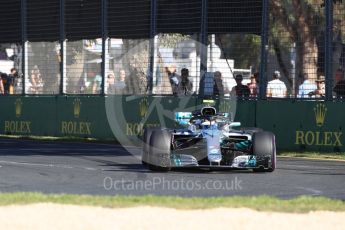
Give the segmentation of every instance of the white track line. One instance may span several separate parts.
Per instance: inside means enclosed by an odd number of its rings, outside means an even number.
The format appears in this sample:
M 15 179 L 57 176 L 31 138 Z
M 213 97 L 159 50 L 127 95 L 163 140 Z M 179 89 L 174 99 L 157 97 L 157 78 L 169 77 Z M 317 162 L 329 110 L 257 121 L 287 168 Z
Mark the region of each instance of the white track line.
M 33 163 L 22 162 L 8 161 L 0 161 L 0 163 L 4 165 L 4 164 L 11 165 L 20 165 L 31 166 L 48 167 L 52 167 L 68 169 L 82 169 L 92 171 L 96 171 L 97 169 L 89 167 L 79 167 L 67 165 L 59 165 L 51 164 Z

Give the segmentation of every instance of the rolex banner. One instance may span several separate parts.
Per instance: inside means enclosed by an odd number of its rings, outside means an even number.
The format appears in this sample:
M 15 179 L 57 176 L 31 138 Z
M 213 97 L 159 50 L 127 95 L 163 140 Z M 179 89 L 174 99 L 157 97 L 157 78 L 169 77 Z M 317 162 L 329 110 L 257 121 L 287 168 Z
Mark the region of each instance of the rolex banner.
M 0 132 L 2 134 L 24 136 L 54 136 L 56 132 L 57 107 L 53 106 L 56 101 L 56 97 L 29 98 L 31 97 L 10 97 L 1 97 L 0 100 L 1 105 L 0 120 L 1 123 Z
M 114 138 L 107 124 L 107 120 L 104 107 L 104 98 L 100 97 L 76 96 L 70 97 L 57 97 L 57 101 L 56 105 L 57 109 L 57 121 L 55 122 L 57 127 L 57 136 L 61 137 L 71 137 L 94 138 L 105 140 L 112 139 Z
M 103 97 L 97 96 L 61 96 L 27 97 L 4 96 L 0 98 L 1 108 L 0 125 L 0 134 L 23 136 L 46 136 L 92 138 L 99 140 L 109 140 L 126 145 L 135 145 L 140 142 L 145 127 L 165 127 L 174 128 L 174 112 L 193 111 L 206 105 L 215 106 L 217 110 L 229 113 L 234 120 L 241 122 L 243 127 L 259 127 L 273 132 L 276 136 L 278 150 L 305 151 L 345 151 L 344 145 L 345 141 L 343 130 L 345 126 L 345 111 L 341 102 L 303 101 L 274 100 L 260 101 L 248 100 L 237 101 L 225 99 L 210 101 L 200 99 L 196 97 L 184 97 L 116 96 Z
M 278 147 L 280 149 L 288 150 L 325 151 L 344 151 L 345 138 L 343 129 L 345 128 L 345 111 L 342 103 L 338 102 L 298 101 L 260 101 L 257 105 L 257 126 L 271 131 L 275 133 Z

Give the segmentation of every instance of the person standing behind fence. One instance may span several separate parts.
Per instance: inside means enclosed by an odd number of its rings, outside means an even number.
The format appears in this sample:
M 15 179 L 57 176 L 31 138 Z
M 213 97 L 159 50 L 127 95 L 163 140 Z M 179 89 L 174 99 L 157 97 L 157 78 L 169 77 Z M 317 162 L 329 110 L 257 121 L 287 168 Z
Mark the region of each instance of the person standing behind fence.
M 232 96 L 236 96 L 242 98 L 244 97 L 247 98 L 249 97 L 250 93 L 249 87 L 246 85 L 242 85 L 243 77 L 241 74 L 239 74 L 235 76 L 235 80 L 237 85 L 232 88 L 231 93 Z
M 267 87 L 267 97 L 272 97 L 279 98 L 286 97 L 287 95 L 287 89 L 285 83 L 282 81 L 280 79 L 281 76 L 279 71 L 275 71 L 273 74 L 273 80 L 269 81 Z
M 179 76 L 176 72 L 176 66 L 175 64 L 171 64 L 167 69 L 168 74 L 170 83 L 171 85 L 173 95 L 178 95 L 179 91 L 179 84 L 181 81 L 181 76 Z
M 342 69 L 338 69 L 336 72 L 336 80 L 337 80 L 336 84 L 333 89 L 333 90 L 336 94 L 336 97 L 339 98 L 345 98 L 345 86 L 344 73 Z
M 316 89 L 308 93 L 308 96 L 311 97 L 320 98 L 324 98 L 325 96 L 325 78 L 322 74 L 319 78 L 320 79 L 315 80 L 316 84 Z
M 187 68 L 183 68 L 181 71 L 181 78 L 179 83 L 178 84 L 178 94 L 181 95 L 191 95 L 192 93 L 193 85 L 191 81 L 189 79 L 189 70 Z
M 127 85 L 126 72 L 125 70 L 121 69 L 119 72 L 119 77 L 115 82 L 115 86 L 114 84 L 115 89 L 115 93 L 121 95 L 125 94 L 129 94 L 129 90 Z
M 40 71 L 37 65 L 35 65 L 32 70 L 31 73 L 30 79 L 31 87 L 31 93 L 36 94 L 36 93 L 40 93 L 42 90 L 43 85 L 42 81 L 42 77 L 41 76 Z
M 309 97 L 309 93 L 315 91 L 317 89 L 317 85 L 311 80 L 307 79 L 307 74 L 304 74 L 304 79 L 305 79 L 303 83 L 299 86 L 298 95 L 296 95 L 300 98 L 307 98 Z
M 10 94 L 14 94 L 14 88 L 17 82 L 17 80 L 19 77 L 18 72 L 16 68 L 12 68 L 10 71 L 12 72 L 8 75 L 7 81 L 8 85 L 8 93 Z
M 216 71 L 215 73 L 214 71 L 214 81 L 213 94 L 216 96 L 224 96 L 224 94 L 228 94 L 229 92 L 228 88 L 225 85 L 224 87 L 222 75 L 220 71 Z
M 250 96 L 253 97 L 257 97 L 258 93 L 258 89 L 259 89 L 256 78 L 256 76 L 252 75 L 250 78 L 250 83 L 247 84 L 248 87 L 250 91 Z
M 2 78 L 2 73 L 0 73 L 0 94 L 4 94 L 4 88 Z
M 107 86 L 106 89 L 107 90 L 106 94 L 115 94 L 115 76 L 113 72 L 114 71 L 109 71 L 108 76 L 107 74 L 106 85 Z

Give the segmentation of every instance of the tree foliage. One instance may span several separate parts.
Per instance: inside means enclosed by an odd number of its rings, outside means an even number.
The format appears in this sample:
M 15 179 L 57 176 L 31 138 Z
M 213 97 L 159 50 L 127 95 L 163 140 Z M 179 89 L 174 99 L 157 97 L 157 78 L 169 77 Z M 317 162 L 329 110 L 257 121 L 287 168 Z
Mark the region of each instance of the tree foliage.
M 233 59 L 235 63 L 235 67 L 241 69 L 247 69 L 252 67 L 254 71 L 258 71 L 260 62 L 260 54 L 261 40 L 260 36 L 249 34 L 229 34 L 225 35 L 218 35 L 216 40 L 216 44 L 221 48 L 222 52 L 222 58 Z
M 277 57 L 280 69 L 282 69 L 284 74 L 292 84 L 292 79 L 290 79 L 289 64 L 284 62 L 281 57 L 282 53 L 289 52 L 289 48 L 296 43 L 297 51 L 297 62 L 296 67 L 298 76 L 302 82 L 304 76 L 313 79 L 317 78 L 317 75 L 324 74 L 324 51 L 325 13 L 324 4 L 324 0 L 272 0 L 269 5 L 270 19 L 269 41 L 273 51 Z M 336 39 L 344 40 L 344 20 L 343 16 L 345 12 L 344 7 L 341 0 L 334 0 L 333 14 L 334 20 L 334 34 Z

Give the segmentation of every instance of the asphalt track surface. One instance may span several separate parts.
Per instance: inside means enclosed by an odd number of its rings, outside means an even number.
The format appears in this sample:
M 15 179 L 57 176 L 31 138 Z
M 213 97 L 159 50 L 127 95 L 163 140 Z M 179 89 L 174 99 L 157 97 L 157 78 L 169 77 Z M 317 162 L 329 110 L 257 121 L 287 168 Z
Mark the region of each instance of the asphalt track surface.
M 253 173 L 249 171 L 214 171 L 210 172 L 206 170 L 177 170 L 166 173 L 152 172 L 142 166 L 140 158 L 141 150 L 135 147 L 128 148 L 132 154 L 124 148 L 114 144 L 34 141 L 26 140 L 0 139 L 0 192 L 8 192 L 25 191 L 49 193 L 87 194 L 108 195 L 123 194 L 140 195 L 147 194 L 166 195 L 195 196 L 261 195 L 271 195 L 283 198 L 290 198 L 302 195 L 323 196 L 345 200 L 345 162 L 333 161 L 310 160 L 291 158 L 278 158 L 278 168 L 272 173 Z

